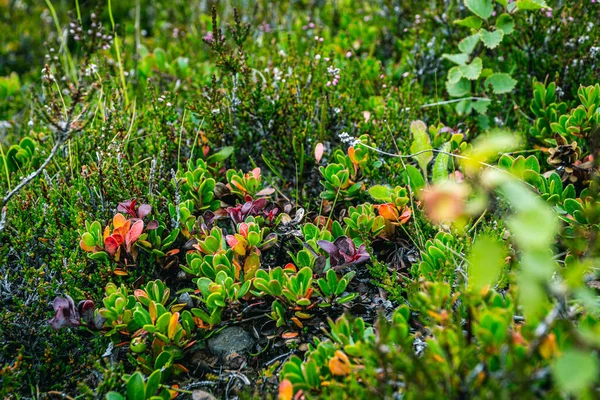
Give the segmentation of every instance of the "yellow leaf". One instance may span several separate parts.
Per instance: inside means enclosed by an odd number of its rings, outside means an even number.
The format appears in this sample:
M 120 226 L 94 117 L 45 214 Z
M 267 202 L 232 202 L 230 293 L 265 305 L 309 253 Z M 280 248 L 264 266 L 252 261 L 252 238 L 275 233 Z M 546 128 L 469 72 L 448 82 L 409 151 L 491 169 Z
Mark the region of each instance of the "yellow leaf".
M 157 314 L 156 302 L 152 301 L 149 304 L 148 309 L 152 323 L 153 324 L 155 323 L 158 315 Z
M 346 354 L 339 350 L 337 350 L 333 358 L 329 362 L 329 368 L 333 376 L 344 376 L 348 375 L 351 371 L 351 367 L 350 362 Z
M 179 314 L 180 313 L 176 312 L 171 315 L 171 316 L 168 328 L 168 338 L 173 339 L 175 335 L 179 317 Z
M 539 348 L 540 353 L 544 359 L 548 359 L 557 354 L 558 352 L 558 348 L 556 340 L 556 337 L 554 333 L 551 333 L 545 337 Z

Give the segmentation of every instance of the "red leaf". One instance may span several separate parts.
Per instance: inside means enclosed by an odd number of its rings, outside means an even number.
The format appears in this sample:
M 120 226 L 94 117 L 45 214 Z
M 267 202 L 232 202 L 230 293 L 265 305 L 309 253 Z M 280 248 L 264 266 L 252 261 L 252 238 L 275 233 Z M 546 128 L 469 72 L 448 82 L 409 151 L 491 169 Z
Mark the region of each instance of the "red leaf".
M 131 246 L 136 242 L 143 231 L 144 224 L 142 220 L 137 220 L 133 225 L 127 234 L 125 240 L 127 252 L 130 253 L 131 251 Z
M 111 235 L 104 240 L 104 244 L 106 252 L 113 257 L 116 252 L 119 246 L 119 244 L 113 235 Z
M 122 235 L 117 233 L 115 233 L 110 236 L 113 237 L 113 239 L 115 239 L 119 246 L 120 245 L 124 242 L 124 239 Z

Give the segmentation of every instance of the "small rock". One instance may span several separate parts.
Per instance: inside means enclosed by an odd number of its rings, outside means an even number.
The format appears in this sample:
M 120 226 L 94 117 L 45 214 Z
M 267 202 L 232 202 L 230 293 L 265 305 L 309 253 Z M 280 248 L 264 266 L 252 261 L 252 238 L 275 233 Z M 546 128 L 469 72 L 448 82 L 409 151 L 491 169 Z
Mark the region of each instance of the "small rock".
M 178 299 L 178 303 L 183 304 L 185 303 L 187 308 L 193 308 L 194 306 L 193 300 L 192 299 L 189 293 L 185 292 L 181 294 Z
M 223 361 L 227 360 L 228 357 L 234 353 L 241 355 L 247 354 L 254 342 L 254 337 L 239 326 L 233 326 L 226 328 L 208 341 L 208 346 L 211 352 L 217 356 Z
M 192 399 L 195 400 L 217 400 L 212 394 L 203 390 L 193 390 L 192 395 Z

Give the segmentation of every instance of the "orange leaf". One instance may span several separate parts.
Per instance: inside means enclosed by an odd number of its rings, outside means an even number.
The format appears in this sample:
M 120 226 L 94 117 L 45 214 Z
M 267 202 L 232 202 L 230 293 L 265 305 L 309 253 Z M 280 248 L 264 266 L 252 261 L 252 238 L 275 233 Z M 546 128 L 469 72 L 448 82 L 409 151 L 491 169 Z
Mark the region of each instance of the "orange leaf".
M 412 212 L 410 208 L 406 207 L 405 209 L 400 216 L 398 220 L 399 223 L 402 224 L 407 223 L 410 218 L 412 214 Z
M 282 334 L 282 338 L 287 339 L 289 339 L 294 338 L 298 336 L 298 332 L 286 332 Z
M 117 229 L 124 225 L 127 221 L 127 220 L 120 212 L 113 217 L 113 229 Z
M 123 237 L 125 237 L 129 231 L 130 230 L 131 222 L 130 220 L 127 220 L 123 225 L 113 230 L 113 235 L 116 234 L 118 234 L 122 236 Z
M 293 323 L 301 329 L 304 327 L 301 321 L 296 317 L 292 317 L 291 319 Z
M 346 354 L 339 350 L 338 349 L 335 353 L 334 357 L 330 359 L 329 364 L 329 368 L 333 376 L 344 376 L 348 375 L 351 371 L 351 367 L 350 362 Z
M 354 147 L 350 147 L 348 150 L 348 155 L 350 158 L 353 164 L 357 164 L 356 158 L 355 155 L 355 151 Z
M 117 268 L 112 272 L 116 275 L 121 276 L 127 276 L 129 275 L 127 271 L 120 269 Z
M 378 206 L 378 209 L 379 215 L 388 220 L 393 221 L 397 221 L 399 217 L 399 213 L 395 205 L 390 203 L 385 203 L 387 204 L 382 204 Z
M 292 383 L 288 379 L 284 379 L 284 380 L 280 382 L 279 389 L 279 400 L 292 400 L 293 396 L 293 387 Z

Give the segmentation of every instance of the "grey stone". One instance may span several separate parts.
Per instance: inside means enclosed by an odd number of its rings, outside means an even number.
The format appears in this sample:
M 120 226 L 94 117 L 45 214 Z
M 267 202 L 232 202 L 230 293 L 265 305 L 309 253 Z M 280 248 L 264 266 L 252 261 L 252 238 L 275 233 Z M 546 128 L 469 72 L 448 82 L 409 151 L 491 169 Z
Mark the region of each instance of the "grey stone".
M 194 390 L 192 393 L 192 399 L 195 400 L 217 400 L 212 394 L 203 390 Z
M 222 361 L 235 354 L 242 355 L 247 354 L 254 342 L 253 336 L 239 326 L 232 326 L 224 329 L 208 341 L 208 346 L 211 352 L 222 360 Z
M 184 304 L 185 303 L 188 308 L 193 308 L 194 306 L 193 300 L 192 299 L 189 293 L 185 292 L 179 296 L 178 301 L 180 304 Z

